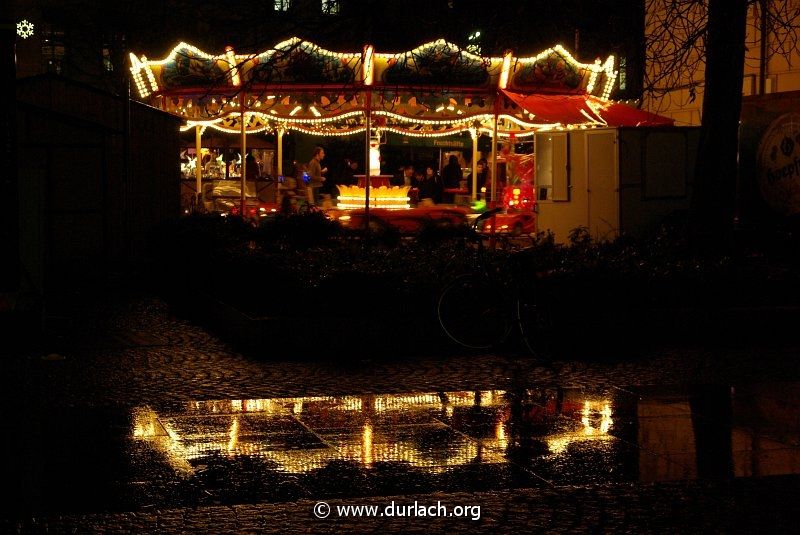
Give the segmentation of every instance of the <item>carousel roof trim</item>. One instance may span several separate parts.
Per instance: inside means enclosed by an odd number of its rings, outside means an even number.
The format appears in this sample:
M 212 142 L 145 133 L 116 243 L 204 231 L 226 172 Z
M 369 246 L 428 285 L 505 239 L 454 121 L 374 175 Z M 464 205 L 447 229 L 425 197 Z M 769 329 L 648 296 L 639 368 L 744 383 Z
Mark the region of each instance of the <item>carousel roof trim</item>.
M 482 113 L 465 115 L 457 119 L 445 120 L 429 120 L 409 118 L 399 114 L 378 110 L 372 115 L 396 121 L 391 124 L 385 123 L 372 127 L 377 130 L 381 130 L 414 137 L 439 137 L 466 132 L 493 134 L 493 129 L 488 126 L 494 119 L 494 114 Z M 295 120 L 291 117 L 277 117 L 261 112 L 244 112 L 247 133 L 279 130 L 293 130 L 316 135 L 348 135 L 363 132 L 365 128 L 362 124 L 350 124 L 340 128 L 333 127 L 333 123 L 346 119 L 363 116 L 363 109 L 344 113 L 327 118 Z M 519 136 L 529 135 L 528 132 L 566 128 L 583 128 L 607 125 L 602 119 L 583 112 L 586 121 L 567 124 L 559 122 L 537 122 L 527 121 L 511 114 L 498 114 L 498 120 L 505 124 L 504 130 L 497 132 L 500 137 L 513 134 Z M 204 130 L 209 127 L 224 132 L 237 134 L 241 132 L 240 121 L 242 113 L 236 112 L 208 120 L 188 120 L 180 131 L 185 131 L 199 126 Z
M 664 125 L 670 120 L 608 100 L 616 79 L 613 55 L 583 64 L 559 44 L 530 57 L 515 57 L 510 50 L 502 57 L 481 57 L 441 38 L 407 51 L 395 53 L 376 52 L 370 44 L 359 53 L 334 52 L 294 36 L 275 45 L 272 49 L 255 54 L 236 54 L 230 46 L 221 55 L 211 55 L 187 43 L 178 43 L 163 60 L 151 60 L 131 54 L 131 72 L 142 98 L 151 97 L 151 103 L 186 120 L 183 130 L 198 127 L 240 134 L 242 119 L 247 133 L 290 130 L 319 135 L 347 135 L 363 132 L 367 114 L 372 116 L 372 128 L 410 136 L 435 137 L 464 133 L 493 135 L 495 117 L 499 122 L 498 136 L 526 136 L 540 130 L 591 128 L 595 127 Z
M 360 88 L 376 85 L 389 88 L 435 86 L 472 90 L 505 88 L 506 82 L 511 88 L 551 92 L 592 93 L 599 88 L 605 99 L 611 93 L 617 73 L 614 69 L 614 55 L 609 55 L 605 62 L 581 63 L 559 43 L 533 56 L 516 57 L 509 51 L 502 57 L 482 57 L 442 38 L 422 44 L 411 50 L 394 53 L 379 52 L 367 44 L 361 52 L 335 52 L 298 37 L 292 37 L 277 44 L 271 49 L 251 54 L 236 54 L 230 46 L 223 54 L 212 55 L 186 42 L 179 43 L 161 60 L 152 60 L 130 53 L 131 72 L 141 97 L 145 98 L 153 94 L 177 94 L 193 87 L 199 92 L 221 94 L 240 85 L 240 78 L 246 84 L 270 87 L 303 85 L 307 88 L 333 86 Z M 309 65 L 319 70 L 312 73 L 307 72 Z M 598 87 L 601 76 L 606 78 Z M 307 69 L 293 68 L 301 65 Z M 364 61 L 365 53 L 370 61 Z

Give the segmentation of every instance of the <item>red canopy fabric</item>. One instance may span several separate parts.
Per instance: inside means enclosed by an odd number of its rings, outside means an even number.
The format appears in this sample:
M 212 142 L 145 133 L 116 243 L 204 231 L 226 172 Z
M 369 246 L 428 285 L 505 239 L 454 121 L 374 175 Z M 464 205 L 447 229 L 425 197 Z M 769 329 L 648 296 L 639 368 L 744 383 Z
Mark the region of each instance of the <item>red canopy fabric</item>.
M 529 94 L 503 90 L 504 94 L 516 104 L 534 115 L 532 121 L 536 123 L 559 124 L 565 125 L 574 124 L 594 124 L 618 127 L 657 126 L 673 126 L 675 120 L 625 105 L 605 100 L 589 95 L 575 95 Z

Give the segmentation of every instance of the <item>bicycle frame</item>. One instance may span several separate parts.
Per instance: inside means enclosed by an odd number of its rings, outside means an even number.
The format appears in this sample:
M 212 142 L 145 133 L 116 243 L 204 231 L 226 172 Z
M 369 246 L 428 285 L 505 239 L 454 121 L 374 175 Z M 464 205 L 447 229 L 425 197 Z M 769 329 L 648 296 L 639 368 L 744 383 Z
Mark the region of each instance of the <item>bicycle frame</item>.
M 512 292 L 497 282 L 490 271 L 482 236 L 476 231 L 480 223 L 498 214 L 502 210 L 497 208 L 480 215 L 471 226 L 468 239 L 476 243 L 478 252 L 477 271 L 454 278 L 446 285 L 440 294 L 437 310 L 440 323 L 446 335 L 459 344 L 472 349 L 488 349 L 504 342 L 515 324 L 519 330 L 524 344 L 533 354 L 539 354 L 532 345 L 531 335 L 543 332 L 542 325 L 549 316 L 543 307 L 543 302 L 536 289 L 525 289 L 518 279 L 520 275 L 515 273 L 512 277 Z

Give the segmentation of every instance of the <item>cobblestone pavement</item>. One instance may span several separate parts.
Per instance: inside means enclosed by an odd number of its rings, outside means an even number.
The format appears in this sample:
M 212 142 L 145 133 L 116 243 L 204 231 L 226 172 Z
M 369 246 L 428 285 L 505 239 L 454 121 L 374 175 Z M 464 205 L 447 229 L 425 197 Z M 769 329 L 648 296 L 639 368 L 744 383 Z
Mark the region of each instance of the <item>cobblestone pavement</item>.
M 24 422 L 52 409 L 89 410 L 159 405 L 195 400 L 258 399 L 281 397 L 529 388 L 554 386 L 595 390 L 671 385 L 678 389 L 700 384 L 734 385 L 799 380 L 798 348 L 776 345 L 664 347 L 634 358 L 600 361 L 563 359 L 548 364 L 515 354 L 424 356 L 387 360 L 376 350 L 375 358 L 354 360 L 325 352 L 323 339 L 319 355 L 282 355 L 273 348 L 266 348 L 260 358 L 244 357 L 198 326 L 173 316 L 161 299 L 135 292 L 113 292 L 85 299 L 74 295 L 49 307 L 45 337 L 33 343 L 27 352 L 2 356 L 5 427 L 13 432 L 26 428 Z M 130 512 L 57 515 L 53 513 L 20 520 L 10 513 L 0 526 L 4 532 L 213 533 L 391 531 L 429 533 L 517 531 L 551 532 L 788 531 L 800 489 L 796 474 L 720 481 L 706 480 L 561 486 L 469 493 L 408 494 L 394 498 L 399 503 L 433 503 L 481 505 L 481 520 L 403 517 L 318 519 L 312 515 L 313 501 L 169 509 L 155 506 Z M 333 499 L 330 504 L 386 505 L 392 498 Z M 26 437 L 16 437 L 18 444 L 25 444 Z
M 219 534 L 288 533 L 579 533 L 788 533 L 796 531 L 796 519 L 792 513 L 800 498 L 800 486 L 796 477 L 773 477 L 760 479 L 738 479 L 731 482 L 698 482 L 649 485 L 618 485 L 611 487 L 567 487 L 480 493 L 455 493 L 329 501 L 333 511 L 327 519 L 317 518 L 313 513 L 316 502 L 304 501 L 280 504 L 264 504 L 149 511 L 144 512 L 40 518 L 2 526 L 5 532 L 52 533 L 214 533 Z M 378 507 L 381 512 L 393 501 L 397 504 L 417 504 L 435 505 L 439 502 L 451 509 L 458 505 L 469 507 L 480 506 L 480 518 L 422 517 L 337 517 L 337 506 L 353 504 Z

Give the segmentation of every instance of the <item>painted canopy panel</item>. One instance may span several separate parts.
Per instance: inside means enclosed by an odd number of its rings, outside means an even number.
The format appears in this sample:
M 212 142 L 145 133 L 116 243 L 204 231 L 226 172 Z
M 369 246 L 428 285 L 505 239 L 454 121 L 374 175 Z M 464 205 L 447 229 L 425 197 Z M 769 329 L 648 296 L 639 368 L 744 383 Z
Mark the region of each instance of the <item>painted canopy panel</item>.
M 386 68 L 382 70 L 379 79 L 389 85 L 403 85 L 407 86 L 426 85 L 453 86 L 489 86 L 490 79 L 491 60 L 466 53 L 457 47 L 444 41 L 437 41 L 420 47 L 414 50 L 387 59 Z
M 341 56 L 330 54 L 311 43 L 301 42 L 285 42 L 282 47 L 259 54 L 250 62 L 245 62 L 248 68 L 244 69 L 244 78 L 253 82 L 269 84 L 281 83 L 320 84 L 354 84 L 361 68 L 361 55 L 345 55 Z
M 509 87 L 526 91 L 531 91 L 557 93 L 582 93 L 586 91 L 590 81 L 592 72 L 585 66 L 574 61 L 570 61 L 570 56 L 558 50 L 553 50 L 549 53 L 532 61 L 520 61 L 516 67 Z

